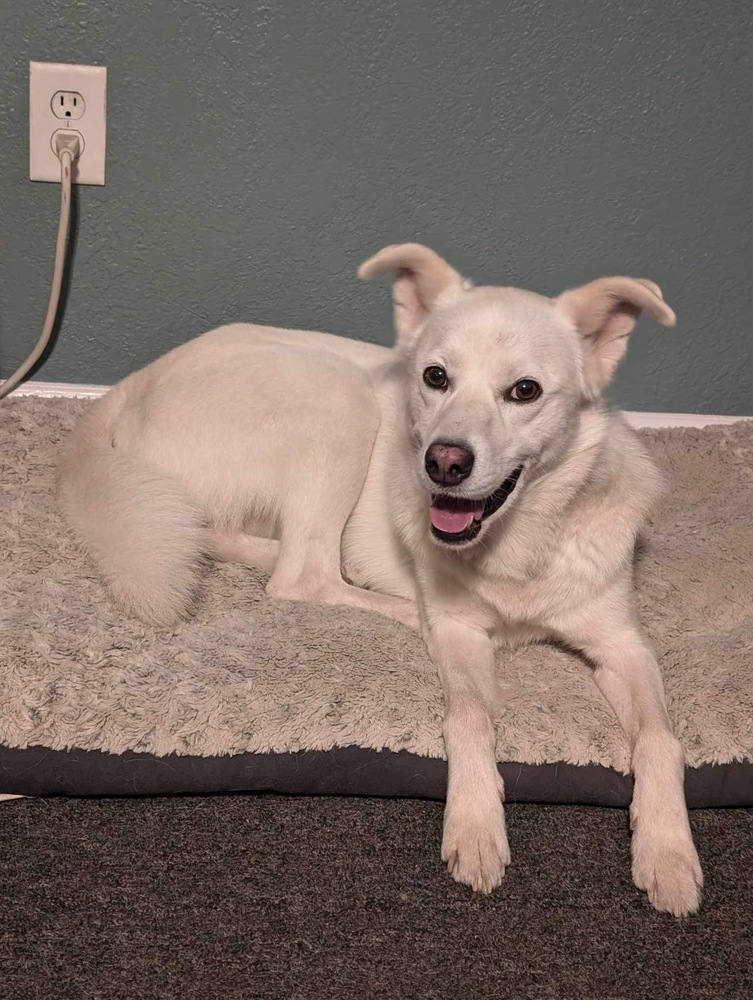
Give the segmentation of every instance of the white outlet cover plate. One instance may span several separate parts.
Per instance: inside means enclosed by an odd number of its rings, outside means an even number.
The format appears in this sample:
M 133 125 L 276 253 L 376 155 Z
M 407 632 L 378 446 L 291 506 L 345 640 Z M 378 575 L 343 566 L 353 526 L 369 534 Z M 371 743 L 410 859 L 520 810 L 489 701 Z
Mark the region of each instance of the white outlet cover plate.
M 54 132 L 69 127 L 81 133 L 84 141 L 84 151 L 73 164 L 72 179 L 75 184 L 105 185 L 106 115 L 106 67 L 39 62 L 31 61 L 30 66 L 30 180 L 60 182 L 60 163 L 52 148 L 51 141 Z M 58 91 L 80 92 L 85 101 L 86 110 L 82 117 L 69 123 L 53 114 L 51 104 L 52 96 Z

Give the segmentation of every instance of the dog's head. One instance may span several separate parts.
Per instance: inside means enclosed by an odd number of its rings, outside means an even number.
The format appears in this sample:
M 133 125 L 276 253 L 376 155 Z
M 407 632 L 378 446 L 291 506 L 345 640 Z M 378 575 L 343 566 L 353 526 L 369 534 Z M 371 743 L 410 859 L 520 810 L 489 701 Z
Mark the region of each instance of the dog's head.
M 432 536 L 442 545 L 467 546 L 480 539 L 487 524 L 520 499 L 527 482 L 555 461 L 577 427 L 580 410 L 600 396 L 625 351 L 629 335 L 642 309 L 648 310 L 663 325 L 672 326 L 676 318 L 653 281 L 620 277 L 603 278 L 554 298 L 508 287 L 474 287 L 433 251 L 416 243 L 387 247 L 361 265 L 358 276 L 367 279 L 387 270 L 395 272 L 393 291 L 397 352 L 405 358 L 409 368 L 408 416 L 410 436 L 416 450 L 416 472 L 427 497 Z

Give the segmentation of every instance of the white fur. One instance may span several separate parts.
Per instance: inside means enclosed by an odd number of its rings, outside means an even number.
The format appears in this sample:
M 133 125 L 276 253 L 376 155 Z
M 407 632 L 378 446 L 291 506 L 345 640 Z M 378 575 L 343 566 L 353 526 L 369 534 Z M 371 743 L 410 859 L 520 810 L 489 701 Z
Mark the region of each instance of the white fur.
M 269 593 L 274 597 L 351 604 L 421 627 L 443 684 L 449 777 L 442 854 L 455 878 L 485 892 L 498 884 L 510 859 L 494 748 L 494 720 L 500 708 L 495 670 L 496 648 L 547 638 L 565 643 L 585 656 L 632 745 L 635 790 L 632 808 L 634 878 L 656 907 L 681 916 L 698 909 L 702 879 L 683 797 L 683 754 L 669 727 L 658 664 L 639 628 L 631 587 L 634 541 L 661 483 L 637 436 L 599 400 L 641 306 L 668 325 L 675 320 L 655 284 L 626 278 L 604 279 L 555 300 L 510 288 L 473 288 L 431 250 L 413 245 L 385 250 L 362 267 L 364 277 L 394 269 L 399 343 L 395 351 L 324 334 L 240 325 L 219 328 L 177 349 L 122 382 L 87 412 L 60 466 L 62 505 L 121 603 L 148 620 L 165 623 L 189 613 L 205 556 L 238 561 L 270 570 Z M 476 454 L 471 476 L 447 492 L 475 500 L 490 496 L 518 465 L 524 467 L 516 488 L 502 507 L 483 522 L 478 538 L 462 545 L 446 545 L 432 535 L 428 516 L 434 485 L 424 469 L 424 453 L 434 441 L 462 441 Z M 507 390 L 524 376 L 542 384 L 542 398 L 530 403 L 512 403 Z M 439 363 L 451 376 L 446 392 L 427 387 L 421 373 Z

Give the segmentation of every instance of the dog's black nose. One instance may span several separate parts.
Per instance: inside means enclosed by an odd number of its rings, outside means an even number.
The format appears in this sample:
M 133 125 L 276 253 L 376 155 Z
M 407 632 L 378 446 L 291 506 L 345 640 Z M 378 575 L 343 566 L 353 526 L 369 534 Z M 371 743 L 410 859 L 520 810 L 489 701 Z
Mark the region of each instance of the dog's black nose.
M 425 460 L 425 467 L 429 476 L 435 483 L 446 486 L 455 486 L 470 475 L 474 462 L 474 456 L 473 452 L 462 446 L 450 443 L 436 442 L 427 449 Z

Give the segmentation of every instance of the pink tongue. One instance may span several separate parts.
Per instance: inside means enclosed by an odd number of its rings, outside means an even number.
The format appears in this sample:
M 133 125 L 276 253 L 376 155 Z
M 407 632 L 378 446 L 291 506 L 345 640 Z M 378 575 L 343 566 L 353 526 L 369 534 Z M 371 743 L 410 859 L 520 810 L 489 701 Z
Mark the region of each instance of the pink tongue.
M 473 513 L 469 511 L 461 511 L 431 507 L 430 512 L 431 522 L 436 529 L 448 533 L 459 533 L 467 529 L 473 520 Z
M 474 513 L 482 513 L 483 503 L 474 503 L 470 509 L 462 509 L 431 506 L 430 515 L 432 525 L 440 531 L 448 533 L 459 533 L 467 529 L 474 519 Z

